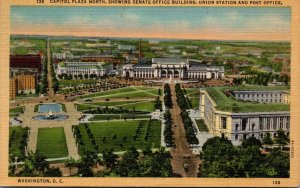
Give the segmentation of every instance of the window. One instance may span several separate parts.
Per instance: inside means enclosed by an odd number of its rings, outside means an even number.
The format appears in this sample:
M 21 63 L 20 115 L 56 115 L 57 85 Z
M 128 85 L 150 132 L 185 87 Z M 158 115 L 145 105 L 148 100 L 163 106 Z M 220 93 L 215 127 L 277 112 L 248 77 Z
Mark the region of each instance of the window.
M 277 118 L 273 118 L 273 129 L 276 130 L 277 128 Z
M 225 129 L 226 129 L 226 127 L 227 121 L 225 120 L 227 120 L 226 117 L 221 117 L 222 128 Z
M 235 124 L 235 131 L 238 131 L 239 127 L 239 124 Z
M 255 128 L 255 123 L 252 123 L 252 132 Z
M 243 118 L 242 121 L 242 129 L 243 131 L 246 130 L 247 120 L 247 118 Z

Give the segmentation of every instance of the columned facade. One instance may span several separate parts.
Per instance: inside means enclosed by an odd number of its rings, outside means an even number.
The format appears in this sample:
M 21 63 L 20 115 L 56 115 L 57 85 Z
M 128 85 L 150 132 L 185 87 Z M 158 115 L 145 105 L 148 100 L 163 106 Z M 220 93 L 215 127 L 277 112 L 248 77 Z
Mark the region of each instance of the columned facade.
M 218 110 L 215 102 L 205 90 L 200 90 L 200 116 L 204 121 L 210 133 L 215 136 L 224 136 L 230 140 L 236 145 L 241 144 L 242 141 L 250 137 L 254 137 L 260 139 L 262 139 L 266 133 L 270 133 L 271 137 L 276 137 L 277 131 L 280 129 L 284 130 L 289 137 L 290 129 L 290 111 L 279 111 L 275 109 L 272 111 L 264 112 L 260 112 L 260 109 L 258 107 L 257 112 L 230 112 Z
M 224 68 L 220 66 L 212 66 L 202 65 L 196 60 L 183 59 L 167 58 L 152 58 L 152 65 L 143 65 L 139 64 L 135 65 L 129 64 L 123 66 L 123 72 L 122 76 L 132 78 L 165 78 L 186 79 L 222 79 L 224 76 Z

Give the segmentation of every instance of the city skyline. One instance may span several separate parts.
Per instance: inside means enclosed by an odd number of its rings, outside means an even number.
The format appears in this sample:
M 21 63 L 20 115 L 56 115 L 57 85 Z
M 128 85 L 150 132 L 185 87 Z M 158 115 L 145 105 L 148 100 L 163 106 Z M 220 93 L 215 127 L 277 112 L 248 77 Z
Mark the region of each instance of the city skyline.
M 65 7 L 23 7 L 13 6 L 11 9 L 11 33 L 18 35 L 43 35 L 66 36 L 101 37 L 122 37 L 133 38 L 137 37 L 146 38 L 184 39 L 215 40 L 227 40 L 290 41 L 290 8 L 249 8 L 199 7 L 195 8 L 191 7 L 178 8 L 174 7 L 164 7 L 164 13 L 160 7 Z

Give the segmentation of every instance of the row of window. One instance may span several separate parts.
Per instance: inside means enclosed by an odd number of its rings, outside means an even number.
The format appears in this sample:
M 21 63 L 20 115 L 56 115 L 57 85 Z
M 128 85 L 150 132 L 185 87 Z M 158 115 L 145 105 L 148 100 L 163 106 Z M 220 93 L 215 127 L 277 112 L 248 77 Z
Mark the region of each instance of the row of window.
M 283 116 L 285 117 L 281 117 L 277 118 L 278 117 L 270 118 L 259 118 L 259 129 L 262 130 L 266 129 L 269 130 L 272 128 L 274 129 L 272 130 L 283 129 L 289 129 L 290 127 L 290 117 L 288 116 Z M 235 131 L 240 131 L 238 130 L 244 131 L 246 130 L 248 121 L 248 118 L 242 118 L 241 125 L 241 127 L 240 128 L 240 124 L 236 123 L 235 126 Z M 228 128 L 227 127 L 227 118 L 225 117 L 221 117 L 221 127 L 224 129 Z M 256 126 L 255 122 L 250 125 L 252 126 L 248 126 L 248 130 L 255 130 Z M 284 124 L 284 118 L 286 122 Z
M 255 98 L 254 97 L 260 98 L 258 97 L 269 97 L 269 94 L 271 98 L 272 97 L 282 97 L 282 94 L 280 93 L 276 93 L 274 94 L 270 93 L 272 94 L 265 93 L 263 94 L 237 94 L 238 99 L 239 98 L 242 97 L 242 98 L 246 97 L 250 98 L 249 97 Z

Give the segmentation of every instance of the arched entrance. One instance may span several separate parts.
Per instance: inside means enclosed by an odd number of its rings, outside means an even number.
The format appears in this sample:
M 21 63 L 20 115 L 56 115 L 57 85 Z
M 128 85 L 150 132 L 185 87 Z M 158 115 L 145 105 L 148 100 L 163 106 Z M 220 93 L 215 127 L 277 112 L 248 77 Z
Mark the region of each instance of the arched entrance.
M 176 70 L 174 73 L 174 78 L 179 78 L 179 71 Z
M 215 73 L 211 73 L 211 79 L 215 79 L 216 76 Z
M 130 72 L 128 71 L 126 71 L 125 76 L 127 78 L 131 77 L 130 76 Z
M 167 71 L 163 70 L 161 72 L 161 78 L 166 78 L 166 72 Z
M 169 70 L 168 71 L 168 78 L 173 77 L 171 78 L 175 77 L 173 75 L 173 71 Z

